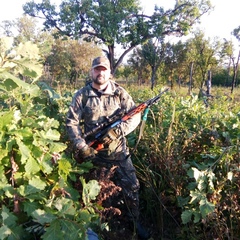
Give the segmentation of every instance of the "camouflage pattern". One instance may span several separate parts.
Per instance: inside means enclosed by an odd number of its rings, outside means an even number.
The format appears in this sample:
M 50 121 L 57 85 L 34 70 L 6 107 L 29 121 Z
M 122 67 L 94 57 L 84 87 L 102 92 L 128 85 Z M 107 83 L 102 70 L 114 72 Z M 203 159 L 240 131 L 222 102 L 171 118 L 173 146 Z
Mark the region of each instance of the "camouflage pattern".
M 98 57 L 94 59 L 92 63 L 92 68 L 95 68 L 101 66 L 107 68 L 105 69 L 110 69 L 110 63 L 108 59 L 109 58 L 103 57 Z
M 82 138 L 83 132 L 88 132 L 102 122 L 106 121 L 107 117 L 112 115 L 119 109 L 125 109 L 126 112 L 135 106 L 135 105 L 130 95 L 121 87 L 113 81 L 109 81 L 107 89 L 102 93 L 101 97 L 98 97 L 97 93 L 93 90 L 90 84 L 82 88 L 77 92 L 73 98 L 69 111 L 67 115 L 66 125 L 69 138 L 73 142 L 74 146 L 81 143 L 86 141 Z M 119 127 L 119 133 L 124 137 L 119 139 L 106 148 L 99 151 L 98 156 L 104 158 L 111 160 L 118 160 L 125 159 L 129 153 L 128 149 L 126 145 L 126 141 L 125 137 L 131 132 L 139 125 L 141 115 L 139 113 L 132 118 L 127 121 L 122 123 Z M 83 129 L 80 128 L 80 124 L 83 120 Z
M 84 145 L 86 140 L 82 138 L 84 132 L 88 132 L 99 124 L 105 121 L 107 117 L 113 115 L 118 109 L 123 109 L 127 112 L 136 105 L 135 104 L 131 97 L 124 88 L 112 81 L 109 81 L 107 88 L 100 94 L 93 90 L 90 84 L 78 90 L 74 96 L 67 115 L 66 124 L 68 134 L 71 141 L 73 142 L 74 146 L 79 145 Z M 141 114 L 137 114 L 125 122 L 121 123 L 118 129 L 118 134 L 122 136 L 122 137 L 114 141 L 108 146 L 98 152 L 95 159 L 93 161 L 95 165 L 104 166 L 109 168 L 114 165 L 118 166 L 116 173 L 117 180 L 115 183 L 121 187 L 125 197 L 126 202 L 131 210 L 134 216 L 138 216 L 138 197 L 139 183 L 136 177 L 135 169 L 129 155 L 129 150 L 126 144 L 126 136 L 138 126 L 140 122 Z M 80 127 L 81 123 L 83 123 L 81 129 Z

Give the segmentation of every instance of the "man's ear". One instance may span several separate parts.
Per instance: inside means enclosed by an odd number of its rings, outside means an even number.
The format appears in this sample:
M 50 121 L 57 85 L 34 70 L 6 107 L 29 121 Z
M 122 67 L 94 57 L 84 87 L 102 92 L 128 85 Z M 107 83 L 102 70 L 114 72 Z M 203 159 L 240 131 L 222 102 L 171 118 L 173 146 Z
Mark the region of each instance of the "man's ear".
M 92 79 L 92 75 L 93 77 L 92 72 L 92 68 L 89 72 L 89 76 L 91 80 Z

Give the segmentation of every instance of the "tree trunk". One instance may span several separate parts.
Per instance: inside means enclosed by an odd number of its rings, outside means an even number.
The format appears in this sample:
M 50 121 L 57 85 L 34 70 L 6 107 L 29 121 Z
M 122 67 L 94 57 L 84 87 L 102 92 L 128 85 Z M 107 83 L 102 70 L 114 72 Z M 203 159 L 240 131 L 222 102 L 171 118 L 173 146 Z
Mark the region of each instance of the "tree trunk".
M 233 78 L 231 86 L 231 93 L 233 93 L 233 90 L 235 86 L 237 74 L 238 72 L 238 67 L 240 55 L 240 50 L 239 52 L 236 64 L 235 65 L 233 61 L 234 72 L 233 77 Z
M 105 53 L 106 51 L 110 62 L 111 70 L 112 75 L 114 76 L 117 69 L 122 62 L 125 56 L 133 49 L 134 49 L 135 46 L 133 46 L 124 51 L 115 64 L 114 59 L 114 45 L 110 45 L 109 47 L 108 45 L 108 53 L 105 49 Z
M 229 58 L 228 69 L 227 67 L 228 73 L 227 71 L 227 76 L 225 84 L 226 87 L 228 87 L 229 83 L 230 72 L 231 62 L 231 55 Z
M 181 78 L 182 77 L 178 76 L 178 84 L 179 90 L 181 87 Z
M 208 72 L 208 78 L 206 82 L 207 90 L 206 92 L 208 96 L 209 95 L 211 94 L 211 89 L 212 75 L 210 69 Z
M 156 68 L 154 67 L 152 67 L 151 81 L 151 89 L 152 91 L 155 85 L 155 80 L 156 72 Z
M 193 62 L 191 62 L 190 73 L 189 87 L 189 92 L 187 93 L 191 94 L 192 90 L 192 82 L 193 68 Z

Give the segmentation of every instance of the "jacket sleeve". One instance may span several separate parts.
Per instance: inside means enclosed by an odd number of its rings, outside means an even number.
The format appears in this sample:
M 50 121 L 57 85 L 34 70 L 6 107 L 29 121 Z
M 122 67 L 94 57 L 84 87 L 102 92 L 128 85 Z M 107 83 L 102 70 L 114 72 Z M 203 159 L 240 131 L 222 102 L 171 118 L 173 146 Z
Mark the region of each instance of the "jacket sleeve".
M 66 130 L 69 138 L 72 143 L 73 143 L 74 147 L 76 147 L 76 144 L 84 145 L 86 144 L 85 141 L 82 137 L 82 131 L 80 127 L 80 121 L 82 117 L 83 110 L 82 101 L 82 94 L 80 90 L 74 95 L 71 104 L 67 113 L 66 120 Z

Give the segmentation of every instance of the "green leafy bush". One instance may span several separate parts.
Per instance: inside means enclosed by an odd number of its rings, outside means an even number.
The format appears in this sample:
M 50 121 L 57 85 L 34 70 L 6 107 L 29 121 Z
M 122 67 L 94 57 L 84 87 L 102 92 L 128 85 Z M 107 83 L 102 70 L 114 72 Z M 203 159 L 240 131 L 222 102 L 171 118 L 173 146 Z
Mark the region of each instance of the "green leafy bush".
M 210 239 L 220 237 L 231 239 L 240 235 L 239 228 L 240 204 L 238 196 L 239 183 L 239 151 L 240 123 L 239 119 L 240 109 L 238 104 L 224 97 L 218 97 L 209 101 L 208 107 L 203 99 L 195 95 L 185 97 L 177 96 L 173 93 L 162 96 L 162 101 L 156 106 L 152 108 L 148 118 L 143 137 L 138 146 L 138 150 L 135 154 L 135 162 L 138 169 L 139 177 L 144 184 L 142 188 L 142 201 L 146 210 L 145 215 L 149 217 L 158 229 L 163 229 L 162 236 L 169 230 L 167 236 L 174 234 L 172 239 Z M 172 227 L 179 229 L 173 233 Z
M 100 190 L 98 182 L 93 180 L 87 183 L 80 175 L 92 167 L 89 162 L 79 166 L 64 152 L 67 148 L 67 142 L 62 141 L 62 137 L 64 123 L 63 118 L 66 110 L 64 104 L 68 100 L 64 98 L 60 101 L 60 96 L 45 85 L 34 83 L 37 69 L 36 56 L 29 51 L 28 44 L 25 49 L 29 54 L 28 61 L 19 61 L 24 53 L 23 48 L 14 50 L 14 57 L 6 55 L 0 66 L 0 90 L 1 94 L 0 103 L 0 171 L 1 175 L 0 186 L 0 239 L 69 239 L 85 239 L 87 228 L 99 224 L 99 217 L 95 212 L 93 202 Z M 82 182 L 83 194 L 74 188 L 74 183 L 78 179 Z M 29 78 L 24 81 L 15 76 L 18 71 Z M 19 71 L 19 64 L 26 70 Z M 6 45 L 2 44 L 2 48 Z
M 87 227 L 99 229 L 105 227 L 100 222 L 100 216 L 96 212 L 101 212 L 101 207 L 94 203 L 100 191 L 99 182 L 92 180 L 87 183 L 81 175 L 93 167 L 89 162 L 79 165 L 73 161 L 69 152 L 69 143 L 65 134 L 65 116 L 72 96 L 71 92 L 65 91 L 60 94 L 43 82 L 39 82 L 37 77 L 41 69 L 36 47 L 28 43 L 15 48 L 11 39 L 1 39 L 0 86 L 0 170 L 1 175 L 0 186 L 0 239 L 85 239 Z M 240 109 L 239 104 L 232 99 L 222 96 L 209 99 L 200 98 L 196 95 L 186 96 L 177 95 L 172 91 L 163 95 L 159 103 L 151 107 L 142 137 L 136 150 L 133 151 L 133 158 L 141 184 L 140 198 L 142 214 L 155 231 L 154 239 L 164 238 L 175 239 L 239 239 L 240 204 L 239 199 L 240 175 L 239 167 Z M 137 104 L 155 96 L 158 90 L 138 89 L 130 88 L 130 92 Z M 138 129 L 128 136 L 129 147 L 133 150 L 138 137 Z M 81 189 L 76 184 L 81 184 Z

